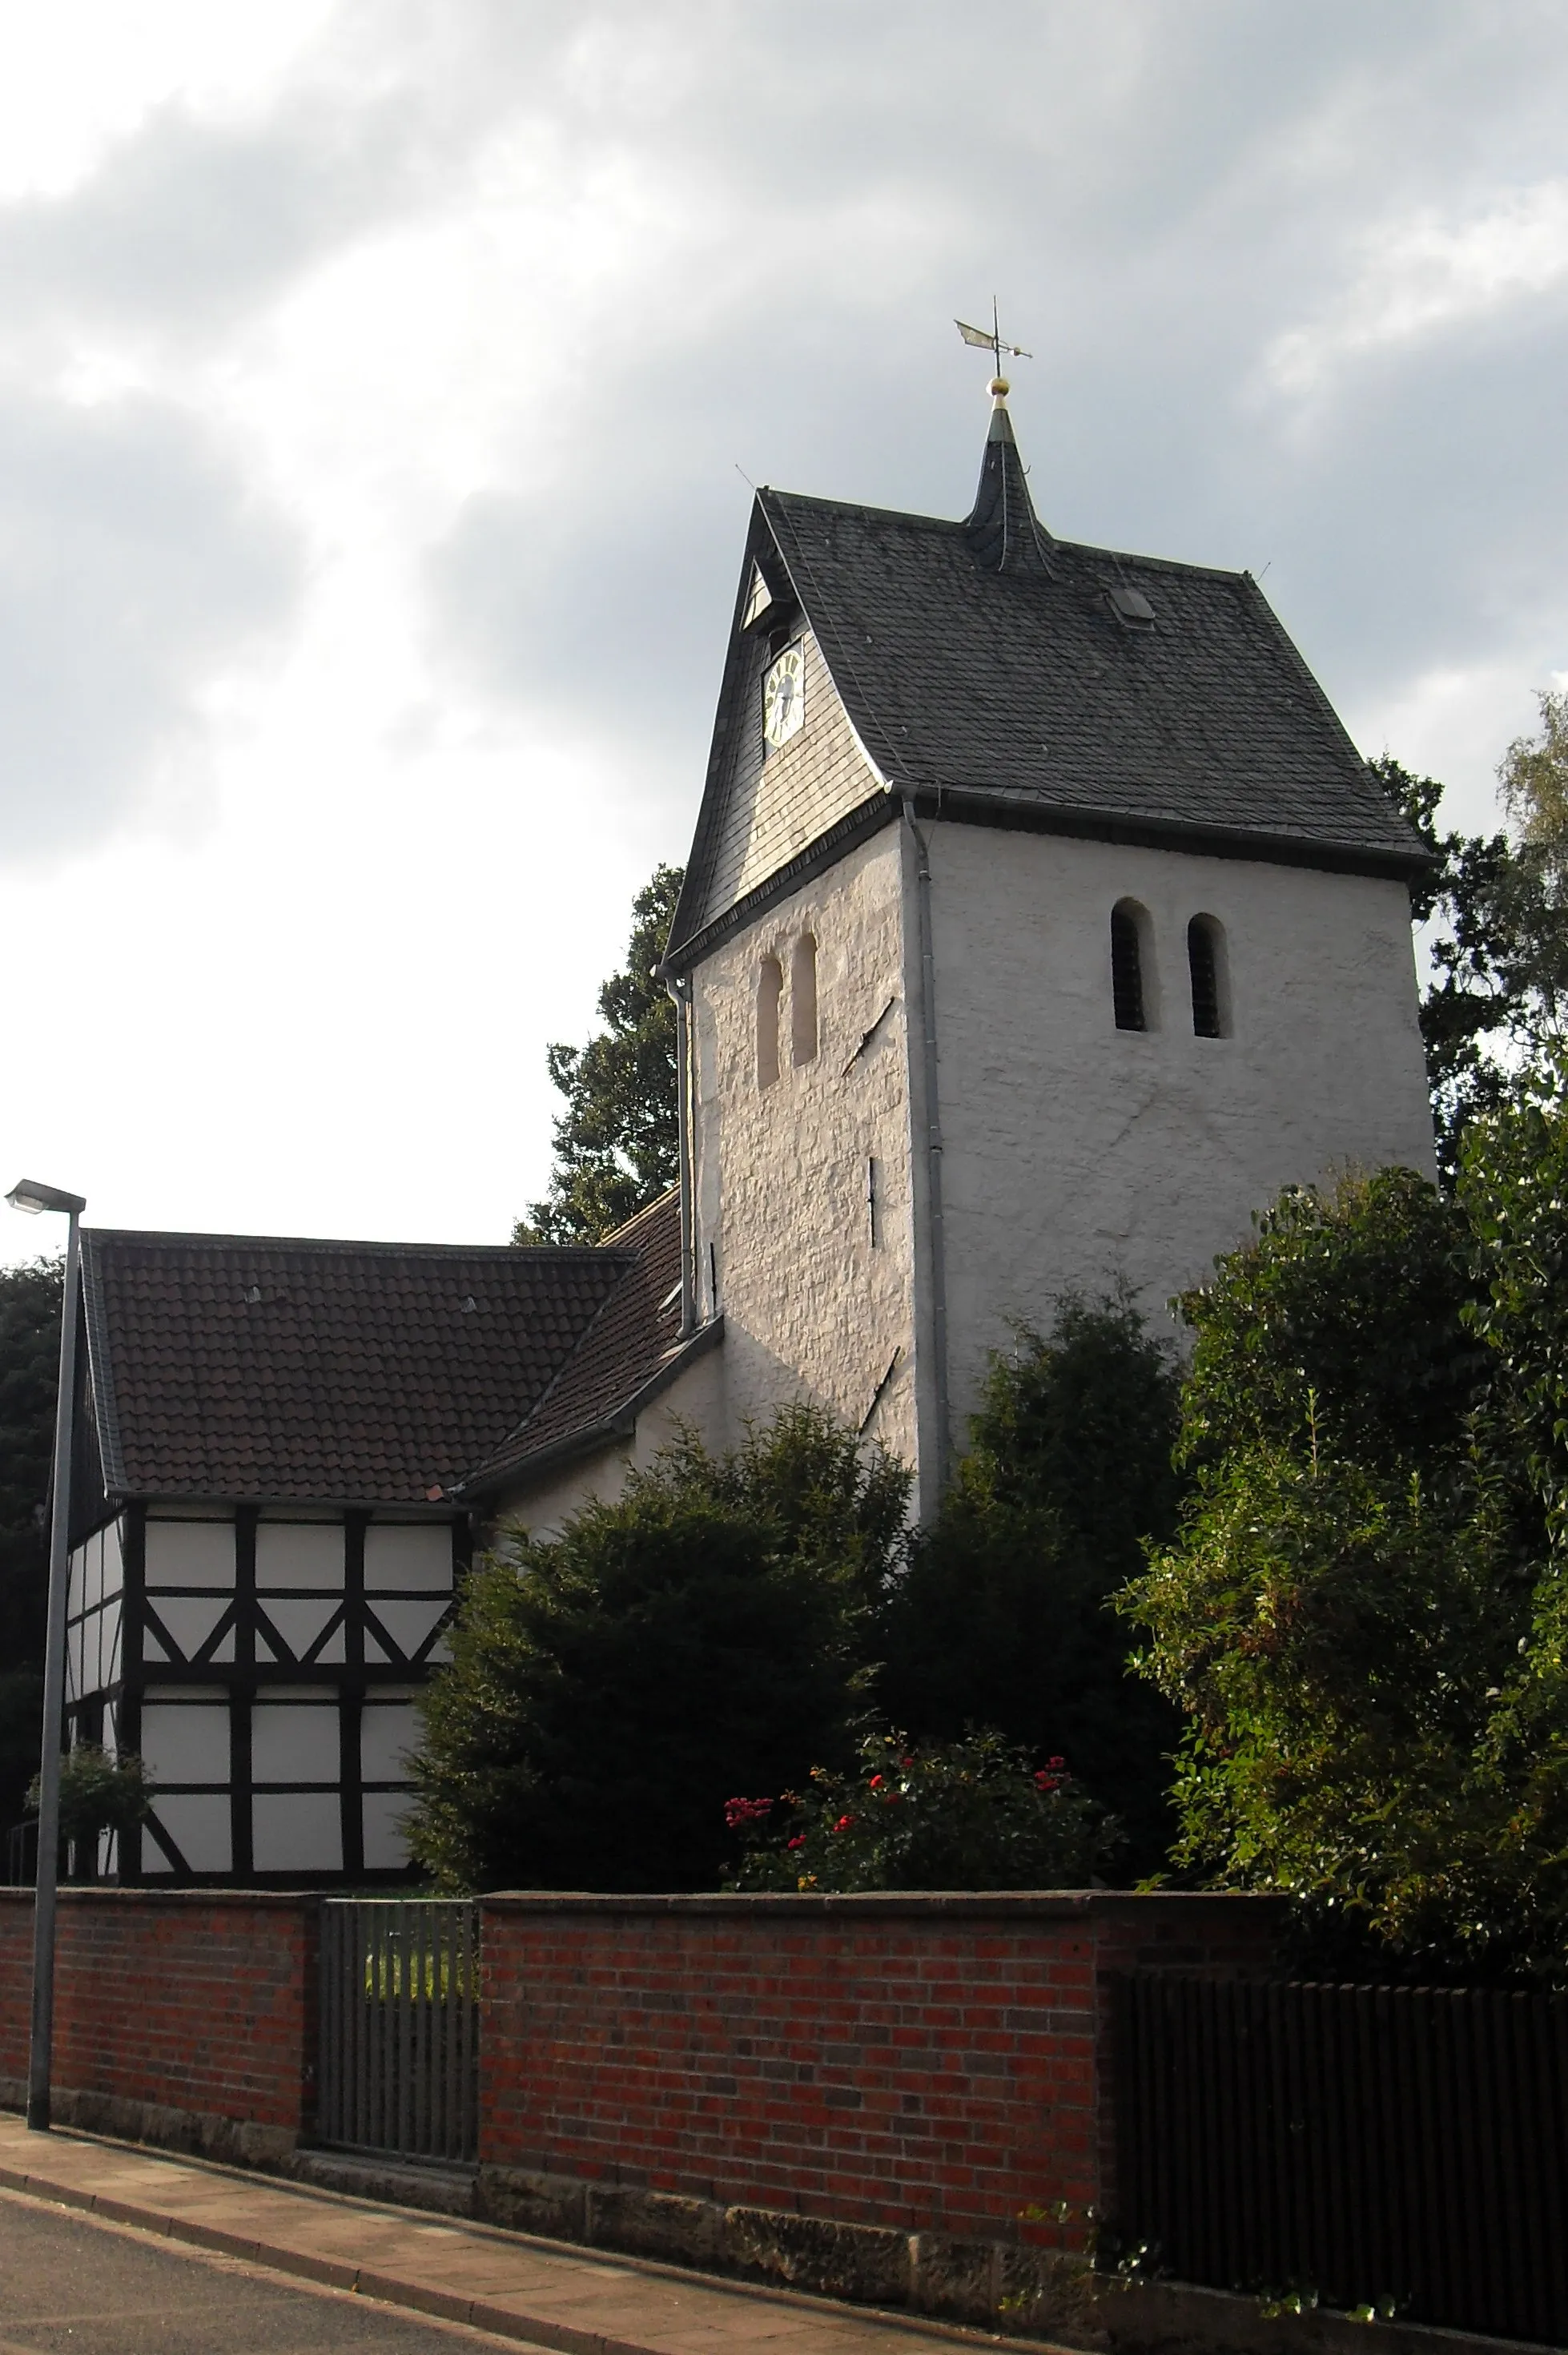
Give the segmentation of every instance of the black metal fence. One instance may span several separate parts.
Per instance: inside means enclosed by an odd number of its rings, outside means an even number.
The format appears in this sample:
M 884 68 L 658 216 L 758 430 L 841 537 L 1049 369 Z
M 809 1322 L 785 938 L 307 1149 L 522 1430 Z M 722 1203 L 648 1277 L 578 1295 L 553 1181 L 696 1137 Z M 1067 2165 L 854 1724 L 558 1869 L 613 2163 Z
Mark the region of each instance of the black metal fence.
M 1568 2341 L 1568 1999 L 1491 1991 L 1213 1982 L 1149 1975 L 1118 1985 L 1116 2053 L 1117 2232 L 1127 2248 L 1146 2247 L 1150 2268 L 1188 2282 L 1279 2296 L 1302 2291 L 1334 2307 L 1393 2309 L 1402 2318 L 1556 2344 Z
M 465 1900 L 328 1900 L 323 1904 L 317 2133 L 323 2143 L 405 2157 L 470 2163 L 477 2158 L 478 2098 L 477 1909 Z

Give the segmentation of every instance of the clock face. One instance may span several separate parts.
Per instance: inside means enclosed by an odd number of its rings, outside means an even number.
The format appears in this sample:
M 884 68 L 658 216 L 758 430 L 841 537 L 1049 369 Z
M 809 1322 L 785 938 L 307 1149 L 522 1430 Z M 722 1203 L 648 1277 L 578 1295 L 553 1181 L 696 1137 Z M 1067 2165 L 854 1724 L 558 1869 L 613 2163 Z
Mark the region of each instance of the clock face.
M 803 657 L 801 649 L 796 645 L 783 652 L 768 670 L 764 682 L 764 733 L 768 743 L 776 747 L 783 745 L 803 724 Z

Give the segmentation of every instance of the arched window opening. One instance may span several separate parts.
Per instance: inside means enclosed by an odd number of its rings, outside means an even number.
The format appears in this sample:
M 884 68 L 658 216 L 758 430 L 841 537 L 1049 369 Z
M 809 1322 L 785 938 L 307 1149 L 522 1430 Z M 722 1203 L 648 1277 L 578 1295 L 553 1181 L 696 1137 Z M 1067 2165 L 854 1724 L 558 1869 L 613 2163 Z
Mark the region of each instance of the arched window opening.
M 1119 1030 L 1143 1031 L 1147 1028 L 1143 957 L 1139 911 L 1132 902 L 1121 901 L 1113 909 L 1111 916 L 1111 968 L 1115 1024 Z
M 811 1061 L 818 1052 L 818 1023 L 816 942 L 810 934 L 804 934 L 794 944 L 791 962 L 790 1018 L 792 1060 L 798 1066 Z
M 776 1082 L 779 1075 L 779 1011 L 783 987 L 782 967 L 776 957 L 769 955 L 761 960 L 757 996 L 757 1076 L 759 1089 L 765 1089 Z
M 1187 934 L 1193 1031 L 1200 1038 L 1219 1038 L 1227 1030 L 1223 932 L 1214 918 L 1200 914 L 1190 921 Z

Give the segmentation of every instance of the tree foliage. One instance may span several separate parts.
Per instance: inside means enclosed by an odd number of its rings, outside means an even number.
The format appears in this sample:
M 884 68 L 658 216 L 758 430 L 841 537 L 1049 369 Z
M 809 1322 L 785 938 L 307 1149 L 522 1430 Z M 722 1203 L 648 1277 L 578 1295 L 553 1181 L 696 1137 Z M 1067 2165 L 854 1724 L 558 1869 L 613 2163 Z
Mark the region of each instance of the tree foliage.
M 20 1819 L 29 1778 L 37 1765 L 41 1738 L 41 1677 L 48 1582 L 48 1537 L 45 1510 L 50 1478 L 58 1354 L 62 1272 L 59 1261 L 45 1260 L 0 1272 L 0 1625 L 5 1632 L 5 1661 L 0 1669 L 0 1831 Z
M 1121 1603 L 1149 1635 L 1144 1669 L 1188 1715 L 1179 1780 L 1182 1860 L 1234 1883 L 1289 1891 L 1319 1923 L 1338 1919 L 1372 1936 L 1386 1967 L 1568 1978 L 1568 1086 L 1548 1074 L 1467 1131 L 1457 1195 L 1447 1199 L 1407 1171 L 1345 1181 L 1332 1196 L 1289 1196 L 1181 1306 L 1197 1337 L 1180 1451 L 1195 1470 L 1195 1487 L 1176 1540 L 1157 1550 Z
M 1391 1167 L 1368 1178 L 1348 1177 L 1332 1194 L 1289 1188 L 1257 1220 L 1253 1242 L 1218 1262 L 1216 1279 L 1182 1295 L 1178 1306 L 1194 1341 L 1181 1401 L 1180 1456 L 1193 1468 L 1224 1462 L 1255 1446 L 1303 1446 L 1311 1423 L 1319 1448 L 1391 1467 L 1427 1461 L 1432 1452 L 1459 1445 L 1487 1369 L 1486 1351 L 1464 1323 L 1473 1284 L 1467 1221 L 1456 1202 L 1413 1171 Z
M 1470 837 L 1437 826 L 1442 786 L 1386 757 L 1372 764 L 1384 788 L 1425 843 L 1432 859 L 1431 875 L 1413 894 L 1413 917 L 1425 931 L 1425 946 L 1431 971 L 1422 999 L 1421 1018 L 1442 1168 L 1448 1183 L 1457 1179 L 1463 1131 L 1472 1119 L 1502 1107 L 1516 1071 L 1561 1042 L 1568 998 L 1568 693 L 1540 695 L 1541 730 L 1511 743 L 1497 773 L 1513 832 Z
M 599 991 L 597 1008 L 606 1026 L 580 1048 L 557 1041 L 546 1050 L 549 1077 L 567 1103 L 554 1125 L 555 1164 L 546 1198 L 531 1205 L 512 1238 L 518 1244 L 595 1243 L 669 1189 L 677 1177 L 677 1034 L 674 1005 L 657 974 L 683 879 L 683 869 L 662 864 L 633 900 L 633 924 L 624 969 L 610 975 Z
M 1180 1721 L 1174 1710 L 1127 1668 L 1128 1640 L 1109 1600 L 1142 1565 L 1144 1540 L 1165 1540 L 1174 1531 L 1181 1493 L 1171 1454 L 1177 1432 L 1179 1378 L 1171 1348 L 1152 1337 L 1129 1300 L 1065 1298 L 1047 1337 L 1021 1328 L 1013 1351 L 993 1359 L 965 1455 L 933 1525 L 914 1540 L 907 1573 L 891 1594 L 885 1620 L 880 1694 L 892 1715 L 925 1738 L 958 1738 L 970 1726 L 991 1727 L 1036 1757 L 1062 1753 L 1084 1786 L 1114 1810 L 1125 1828 L 1124 1869 L 1137 1874 L 1162 1866 L 1175 1828 L 1167 1796 Z
M 991 1732 L 972 1732 L 958 1742 L 911 1748 L 908 1735 L 871 1726 L 861 1733 L 857 1769 L 848 1774 L 815 1765 L 804 1793 L 788 1789 L 776 1799 L 731 1798 L 725 1817 L 746 1849 L 732 1885 L 744 1890 L 813 1891 L 1064 1889 L 1087 1886 L 1118 1843 L 1118 1827 L 1053 1757 L 1036 1768 L 1026 1753 Z
M 469 1582 L 453 1635 L 453 1660 L 427 1692 L 412 1838 L 415 1853 L 446 1885 L 667 1890 L 715 1886 L 726 1854 L 723 1806 L 737 1786 L 768 1789 L 804 1780 L 817 1760 L 847 1761 L 850 1724 L 860 1701 L 867 1628 L 902 1543 L 908 1483 L 903 1468 L 877 1449 L 863 1450 L 821 1412 L 797 1406 L 727 1455 L 712 1455 L 691 1435 L 630 1480 L 618 1502 L 587 1504 L 548 1540 L 517 1529 Z
M 80 1848 L 93 1843 L 105 1831 L 126 1832 L 146 1821 L 155 1795 L 143 1759 L 132 1753 L 113 1758 L 99 1743 L 84 1742 L 74 1745 L 62 1758 L 59 1799 L 60 1838 Z M 26 1794 L 28 1815 L 37 1817 L 40 1803 L 40 1776 L 36 1774 Z

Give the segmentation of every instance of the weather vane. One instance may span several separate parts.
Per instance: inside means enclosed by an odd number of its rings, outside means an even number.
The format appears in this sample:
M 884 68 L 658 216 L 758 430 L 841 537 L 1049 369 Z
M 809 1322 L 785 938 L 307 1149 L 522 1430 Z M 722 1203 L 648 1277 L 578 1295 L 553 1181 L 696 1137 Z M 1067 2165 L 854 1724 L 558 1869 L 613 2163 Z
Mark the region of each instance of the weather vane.
M 990 350 L 993 356 L 995 375 L 991 389 L 994 393 L 1004 393 L 1008 387 L 1001 372 L 1003 353 L 1017 357 L 1033 357 L 1032 353 L 1004 341 L 1000 335 L 997 304 L 993 296 L 993 325 L 990 334 L 960 320 L 954 320 L 961 337 L 967 345 Z

